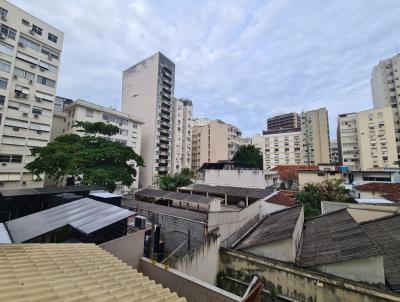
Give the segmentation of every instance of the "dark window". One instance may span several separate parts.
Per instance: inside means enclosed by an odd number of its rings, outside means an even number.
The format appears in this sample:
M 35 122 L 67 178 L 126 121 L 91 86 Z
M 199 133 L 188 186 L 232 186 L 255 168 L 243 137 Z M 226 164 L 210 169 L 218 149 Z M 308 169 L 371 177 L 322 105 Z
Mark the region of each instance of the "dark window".
M 57 43 L 58 37 L 50 33 L 48 33 L 48 40 L 53 41 L 51 42 Z
M 0 154 L 0 162 L 5 163 L 21 163 L 22 161 L 22 155 L 14 155 Z
M 2 24 L 0 30 L 2 34 L 11 39 L 15 40 L 16 36 L 16 30 L 6 25 Z
M 30 22 L 24 19 L 22 19 L 22 24 L 26 26 L 29 26 L 30 24 Z
M 0 96 L 0 106 L 4 106 L 5 100 L 5 96 L 1 95 Z
M 4 19 L 7 17 L 8 11 L 5 9 L 1 7 L 0 8 L 0 16 L 3 20 Z
M 32 25 L 32 32 L 33 32 L 41 36 L 42 34 L 42 30 L 43 32 L 42 28 L 39 27 L 33 24 Z

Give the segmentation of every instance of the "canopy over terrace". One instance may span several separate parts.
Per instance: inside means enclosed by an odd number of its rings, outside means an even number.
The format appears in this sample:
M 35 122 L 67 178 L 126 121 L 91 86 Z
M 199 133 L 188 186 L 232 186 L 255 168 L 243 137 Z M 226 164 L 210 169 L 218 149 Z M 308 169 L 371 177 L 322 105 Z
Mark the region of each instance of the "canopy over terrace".
M 151 199 L 157 202 L 162 200 L 167 201 L 167 206 L 176 206 L 190 208 L 199 210 L 214 211 L 220 211 L 221 203 L 222 200 L 220 198 L 204 196 L 204 195 L 189 194 L 185 193 L 177 192 L 164 191 L 150 188 L 146 188 L 142 190 L 135 193 L 135 197 L 139 199 Z
M 191 186 L 177 188 L 179 192 L 188 192 L 191 194 L 202 194 L 208 196 L 213 196 L 223 198 L 225 201 L 225 205 L 230 204 L 235 204 L 240 201 L 245 201 L 247 207 L 251 203 L 260 199 L 264 199 L 273 193 L 275 189 L 272 187 L 268 187 L 264 189 L 252 188 L 241 187 L 225 186 L 214 186 L 202 184 L 195 184 Z

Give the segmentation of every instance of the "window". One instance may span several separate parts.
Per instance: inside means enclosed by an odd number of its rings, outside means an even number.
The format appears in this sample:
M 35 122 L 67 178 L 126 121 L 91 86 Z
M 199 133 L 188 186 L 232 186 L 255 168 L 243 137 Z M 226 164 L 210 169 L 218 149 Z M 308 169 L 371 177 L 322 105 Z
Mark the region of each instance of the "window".
M 1 7 L 0 8 L 0 15 L 2 18 L 7 17 L 8 11 L 5 9 Z
M 16 57 L 21 60 L 31 64 L 37 65 L 38 63 L 38 59 L 29 55 L 23 53 L 18 51 Z
M 39 44 L 28 39 L 24 37 L 20 37 L 19 41 L 19 45 L 31 48 L 32 49 L 39 51 L 40 50 L 40 46 Z
M 32 113 L 35 114 L 41 115 L 42 113 L 42 109 L 35 107 L 32 108 Z
M 128 134 L 128 130 L 124 129 L 119 129 L 119 134 L 122 135 L 127 136 Z
M 46 55 L 50 58 L 53 58 L 58 60 L 59 58 L 59 53 L 57 51 L 51 50 L 51 49 L 44 46 L 42 46 L 41 51 L 42 53 Z
M 16 30 L 4 24 L 1 24 L 0 31 L 3 35 L 11 39 L 15 40 L 16 36 Z
M 11 62 L 5 61 L 7 60 L 0 59 L 0 70 L 4 71 L 5 72 L 9 73 L 11 68 Z
M 86 116 L 89 117 L 93 117 L 93 110 L 91 109 L 86 109 Z
M 35 77 L 35 74 L 19 68 L 15 67 L 14 70 L 14 75 L 28 80 L 32 80 L 33 81 Z
M 53 41 L 51 42 L 57 43 L 58 37 L 50 33 L 48 33 L 48 40 Z
M 7 89 L 8 79 L 3 77 L 0 77 L 0 88 L 3 89 Z
M 43 32 L 42 28 L 39 27 L 33 24 L 32 25 L 32 30 L 31 28 L 32 32 L 33 32 L 41 36 L 42 34 L 42 30 Z
M 7 44 L 3 42 L 0 42 L 0 52 L 11 56 L 13 53 L 13 46 Z
M 55 73 L 56 74 L 58 70 L 57 66 L 52 65 L 43 61 L 39 61 L 41 62 L 39 64 L 40 68 L 45 69 L 52 73 Z
M 6 96 L 0 95 L 0 108 L 3 108 L 4 106 L 5 101 L 5 97 Z
M 56 82 L 55 81 L 39 75 L 37 77 L 37 82 L 43 85 L 49 86 L 50 87 L 55 88 L 56 84 Z
M 30 24 L 30 22 L 24 19 L 22 19 L 22 24 L 26 26 L 29 26 Z
M 5 163 L 21 163 L 22 161 L 22 155 L 16 155 L 0 154 L 0 162 Z
M 109 121 L 122 125 L 128 125 L 128 120 L 108 113 L 102 113 L 102 119 L 108 121 Z

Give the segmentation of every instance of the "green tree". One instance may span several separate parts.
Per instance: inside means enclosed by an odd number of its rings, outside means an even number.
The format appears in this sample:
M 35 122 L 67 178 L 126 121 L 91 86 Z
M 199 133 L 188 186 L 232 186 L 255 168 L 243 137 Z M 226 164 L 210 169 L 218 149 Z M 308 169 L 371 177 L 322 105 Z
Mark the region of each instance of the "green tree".
M 189 170 L 191 169 L 185 168 L 184 167 L 181 172 L 174 175 L 169 175 L 161 176 L 159 180 L 159 187 L 163 190 L 172 191 L 176 191 L 177 187 L 186 186 L 190 184 L 191 184 L 191 178 L 193 178 L 193 172 Z
M 348 196 L 348 191 L 344 188 L 342 180 L 333 179 L 331 180 L 326 180 L 321 183 L 316 184 L 310 183 L 305 185 L 303 189 L 295 196 L 297 200 L 303 203 L 304 207 L 304 213 L 306 218 L 310 218 L 321 214 L 320 204 L 322 200 L 323 201 L 354 202 L 353 198 Z
M 110 140 L 109 136 L 116 134 L 120 129 L 116 126 L 106 124 L 102 122 L 93 123 L 85 122 L 78 122 L 73 126 L 81 128 L 77 131 L 82 131 L 85 136 L 80 136 L 76 134 L 70 134 L 59 136 L 55 140 L 44 147 L 35 147 L 31 149 L 31 154 L 36 157 L 35 160 L 27 164 L 25 168 L 37 176 L 44 173 L 55 179 L 62 179 L 65 177 L 81 178 L 83 184 L 91 185 L 95 184 L 105 186 L 110 193 L 115 190 L 116 182 L 120 182 L 124 185 L 129 186 L 133 183 L 137 174 L 136 167 L 144 166 L 143 158 L 135 152 L 132 148 Z
M 263 169 L 263 159 L 262 154 L 258 148 L 257 148 L 253 145 L 247 145 L 245 146 L 240 146 L 236 152 L 232 160 L 236 165 L 244 167 L 252 168 Z

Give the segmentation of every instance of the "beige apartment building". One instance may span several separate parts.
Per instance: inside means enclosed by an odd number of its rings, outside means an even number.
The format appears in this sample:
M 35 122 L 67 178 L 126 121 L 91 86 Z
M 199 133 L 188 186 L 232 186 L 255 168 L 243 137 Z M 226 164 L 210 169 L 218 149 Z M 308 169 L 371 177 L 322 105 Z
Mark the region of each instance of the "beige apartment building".
M 180 172 L 184 168 L 191 168 L 192 156 L 192 142 L 191 144 L 192 136 L 192 114 L 193 110 L 192 101 L 185 99 L 180 99 L 174 98 L 173 103 L 172 135 L 172 154 L 171 173 L 174 174 Z
M 65 134 L 75 133 L 73 134 L 83 135 L 79 128 L 73 127 L 75 122 L 79 121 L 95 123 L 96 122 L 102 122 L 111 124 L 119 127 L 119 133 L 110 137 L 110 140 L 117 142 L 130 147 L 138 154 L 140 154 L 143 122 L 142 120 L 128 114 L 121 112 L 89 102 L 79 99 L 64 107 L 63 112 L 54 112 L 52 126 L 51 130 L 52 140 L 58 136 Z M 138 188 L 138 180 L 139 176 L 137 176 L 136 181 L 132 184 L 132 188 Z
M 341 164 L 347 166 L 352 170 L 360 170 L 364 171 L 377 169 L 398 167 L 394 163 L 398 158 L 395 133 L 393 121 L 393 112 L 392 107 L 388 106 L 382 108 L 366 110 L 357 113 L 341 114 L 338 119 L 338 132 L 339 152 Z
M 393 108 L 393 120 L 397 145 L 397 152 L 400 157 L 400 82 L 400 54 L 394 55 L 394 57 L 381 61 L 373 68 L 371 80 L 371 86 L 374 108 L 380 108 L 389 106 Z
M 302 163 L 308 165 L 313 165 L 323 163 L 330 163 L 330 150 L 328 112 L 325 107 L 318 109 L 301 113 L 301 145 Z
M 1 0 L 0 5 L 0 137 L 0 189 L 39 187 L 43 186 L 43 177 L 37 177 L 26 171 L 23 166 L 34 159 L 31 155 L 30 148 L 37 146 L 45 146 L 49 142 L 60 60 L 63 43 L 63 33 L 59 30 L 13 5 L 7 1 Z
M 301 122 L 300 115 L 297 113 L 293 112 L 291 113 L 283 114 L 272 117 L 267 119 L 267 131 L 264 132 L 264 134 L 268 134 L 277 133 L 283 130 L 293 129 L 297 129 L 301 127 Z
M 231 160 L 237 150 L 240 146 L 250 144 L 251 140 L 241 137 L 242 133 L 238 128 L 230 124 L 225 123 L 220 120 L 211 120 L 204 118 L 194 119 L 192 139 L 192 170 L 195 171 L 204 163 L 211 162 L 216 162 L 222 160 Z
M 173 107 L 175 76 L 175 64 L 169 59 L 158 51 L 157 53 L 127 69 L 123 72 L 122 95 L 122 112 L 136 116 L 144 121 L 142 132 L 141 154 L 144 159 L 145 167 L 140 170 L 139 185 L 143 187 L 152 185 L 158 182 L 158 177 L 172 172 L 172 132 Z

